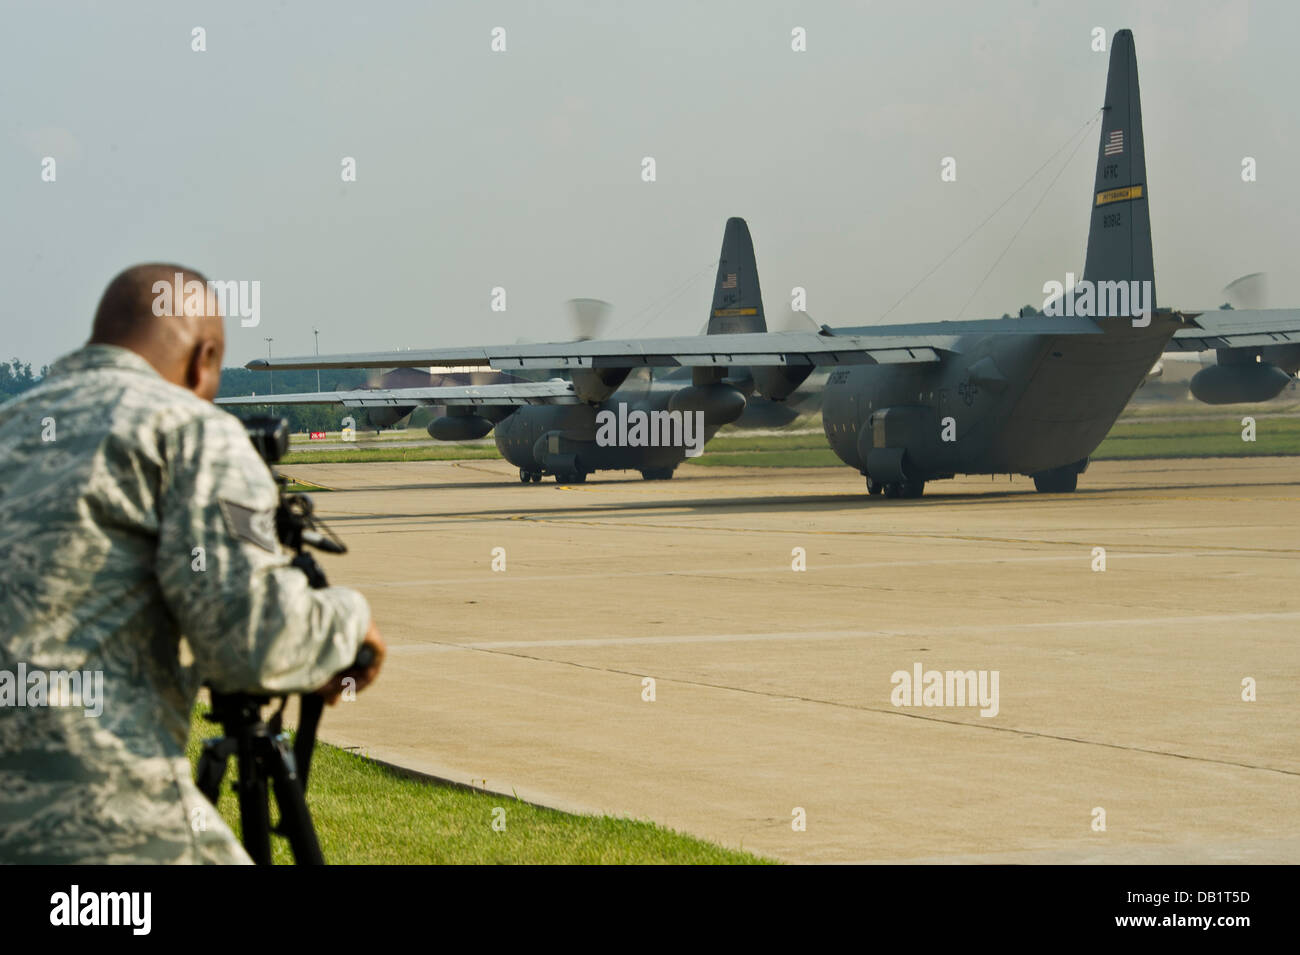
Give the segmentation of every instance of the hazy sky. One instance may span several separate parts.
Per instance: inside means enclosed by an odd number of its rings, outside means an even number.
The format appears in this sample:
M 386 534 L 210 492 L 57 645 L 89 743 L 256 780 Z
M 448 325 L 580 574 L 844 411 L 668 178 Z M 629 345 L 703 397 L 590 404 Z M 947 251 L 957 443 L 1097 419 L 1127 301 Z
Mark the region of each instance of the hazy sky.
M 811 316 L 830 325 L 871 324 L 1095 113 L 1103 98 L 1108 55 L 1091 51 L 1091 28 L 1134 30 L 1140 69 L 1158 297 L 1162 305 L 1218 305 L 1223 284 L 1249 271 L 1268 270 L 1275 305 L 1300 305 L 1300 291 L 1288 281 L 1300 215 L 1299 5 L 1292 3 L 1105 3 L 558 2 L 0 3 L 0 330 L 0 354 L 44 363 L 84 342 L 96 299 L 113 273 L 137 260 L 181 260 L 216 278 L 261 281 L 261 326 L 228 328 L 227 365 L 265 354 L 310 354 L 314 324 L 325 352 L 569 338 L 564 300 L 589 295 L 615 304 L 607 334 L 693 334 L 705 321 L 725 218 L 744 215 L 752 229 L 768 313 L 784 314 L 792 286 L 806 286 Z M 1063 163 L 1058 160 L 895 312 L 889 321 L 994 317 L 1025 303 L 1042 304 L 1042 283 L 1082 269 L 1096 149 L 1097 126 L 967 308 L 961 310 Z M 940 182 L 942 157 L 957 158 L 957 182 Z M 1242 183 L 1241 157 L 1257 159 L 1258 182 Z M 507 288 L 507 312 L 490 311 L 492 287 Z M 356 157 L 357 182 L 340 181 L 342 157 Z M 642 156 L 657 160 L 657 182 L 641 181 Z M 791 51 L 792 28 L 806 28 L 808 52 Z M 505 27 L 507 52 L 491 52 L 491 29 Z M 44 156 L 56 157 L 57 181 L 41 181 Z M 192 28 L 205 28 L 207 52 L 191 51 Z

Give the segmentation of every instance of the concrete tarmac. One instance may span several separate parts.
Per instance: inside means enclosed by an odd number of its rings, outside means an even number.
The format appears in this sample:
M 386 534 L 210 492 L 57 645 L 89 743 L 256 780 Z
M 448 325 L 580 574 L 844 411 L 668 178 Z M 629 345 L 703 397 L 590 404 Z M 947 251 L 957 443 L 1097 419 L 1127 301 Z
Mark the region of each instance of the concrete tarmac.
M 561 808 L 645 818 L 724 844 L 795 862 L 1300 862 L 1300 458 L 1103 462 L 1090 467 L 1073 495 L 1039 495 L 1028 479 L 964 478 L 932 484 L 920 500 L 868 498 L 860 477 L 847 468 L 771 469 L 682 467 L 669 483 L 603 473 L 583 485 L 522 485 L 505 461 L 290 466 L 288 474 L 336 489 L 316 496 L 317 508 L 351 548 L 347 557 L 321 557 L 331 580 L 366 592 L 392 653 L 378 685 L 326 714 L 321 738 L 414 769 Z M 896 706 L 894 673 L 930 670 L 997 673 L 997 713 L 940 691 Z M 493 548 L 504 548 L 505 570 L 493 571 Z M 806 553 L 806 570 L 792 570 L 797 547 Z

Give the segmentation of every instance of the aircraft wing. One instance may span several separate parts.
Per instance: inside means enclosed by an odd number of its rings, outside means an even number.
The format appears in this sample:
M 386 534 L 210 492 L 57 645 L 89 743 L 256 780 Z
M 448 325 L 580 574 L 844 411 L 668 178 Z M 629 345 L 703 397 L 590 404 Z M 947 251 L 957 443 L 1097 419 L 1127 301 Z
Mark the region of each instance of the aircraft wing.
M 1199 351 L 1222 348 L 1256 347 L 1300 343 L 1300 309 L 1219 309 L 1198 313 L 1183 313 L 1183 317 L 1191 323 L 1177 332 L 1166 347 L 1166 351 Z
M 245 366 L 250 369 L 371 368 L 483 365 L 499 370 L 652 367 L 701 367 L 929 363 L 940 361 L 940 352 L 954 351 L 963 335 L 1004 334 L 1098 334 L 1101 328 L 1089 318 L 1028 318 L 881 326 L 834 330 L 824 327 L 821 332 L 764 332 L 656 338 L 595 340 L 542 344 L 527 344 L 280 358 L 252 360 Z
M 543 382 L 517 382 L 501 384 L 383 389 L 366 389 L 330 392 L 256 395 L 220 398 L 214 402 L 219 405 L 243 405 L 336 404 L 354 408 L 385 407 L 407 407 L 425 405 L 460 406 L 513 406 L 551 404 L 570 404 L 579 402 L 572 383 L 556 379 Z

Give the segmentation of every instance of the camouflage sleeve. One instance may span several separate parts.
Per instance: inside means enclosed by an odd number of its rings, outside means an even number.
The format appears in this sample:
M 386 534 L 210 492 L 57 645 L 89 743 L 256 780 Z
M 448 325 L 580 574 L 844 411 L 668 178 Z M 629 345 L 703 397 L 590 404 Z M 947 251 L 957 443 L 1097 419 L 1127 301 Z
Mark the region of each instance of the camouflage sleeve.
M 273 520 L 279 495 L 269 470 L 255 452 L 237 418 L 213 408 L 163 436 L 164 476 L 157 507 L 160 526 L 155 572 L 165 598 L 192 650 L 200 676 L 222 692 L 258 691 L 293 692 L 316 689 L 353 661 L 370 621 L 368 602 L 356 591 L 334 587 L 314 591 L 277 541 Z

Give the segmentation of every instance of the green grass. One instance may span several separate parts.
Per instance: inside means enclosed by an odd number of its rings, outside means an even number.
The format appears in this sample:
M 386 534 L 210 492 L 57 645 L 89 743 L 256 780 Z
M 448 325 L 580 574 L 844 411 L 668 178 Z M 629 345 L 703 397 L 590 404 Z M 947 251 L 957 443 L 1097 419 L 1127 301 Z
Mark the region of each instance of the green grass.
M 367 443 L 430 440 L 425 428 L 395 428 L 377 432 L 363 428 L 357 435 L 358 440 Z M 290 446 L 313 447 L 318 439 L 312 439 L 307 432 L 295 432 L 290 435 Z M 326 431 L 325 441 L 338 442 L 342 440 L 342 433 L 338 431 Z
M 718 435 L 706 445 L 707 453 L 749 451 L 828 450 L 827 440 L 819 423 L 815 433 L 768 435 L 747 435 L 743 432 Z
M 489 459 L 501 458 L 495 446 L 429 444 L 415 447 L 394 448 L 379 446 L 362 446 L 346 449 L 330 449 L 299 451 L 290 450 L 279 463 L 285 466 L 301 464 L 387 462 Z
M 1220 417 L 1162 421 L 1118 422 L 1092 456 L 1093 461 L 1148 458 L 1289 455 L 1300 454 L 1300 419 L 1256 417 L 1256 440 L 1250 443 L 1242 439 L 1242 414 Z
M 747 853 L 729 850 L 650 823 L 604 816 L 573 815 L 528 804 L 513 798 L 433 782 L 406 775 L 358 755 L 319 743 L 312 762 L 308 801 L 326 860 L 334 864 L 469 864 L 492 863 L 554 864 L 761 864 L 770 862 Z M 193 719 L 188 755 L 196 766 L 202 740 L 219 734 L 219 728 L 200 717 L 206 705 L 200 704 Z M 238 835 L 238 807 L 231 789 L 236 765 L 232 758 L 217 809 Z M 273 851 L 277 865 L 293 862 L 286 841 L 273 836 Z M 504 809 L 505 830 L 493 830 L 494 808 Z
M 1132 401 L 1121 414 L 1121 419 L 1158 417 L 1168 419 L 1216 418 L 1249 415 L 1256 417 L 1300 413 L 1300 402 L 1288 394 L 1265 402 L 1234 404 L 1228 411 L 1226 406 L 1211 406 L 1188 398 L 1184 387 L 1177 397 L 1168 400 Z
M 1092 456 L 1091 460 L 1122 460 L 1178 458 L 1300 455 L 1300 418 L 1256 416 L 1256 441 L 1242 441 L 1241 414 L 1188 416 L 1168 415 L 1167 420 L 1119 421 Z M 819 467 L 842 466 L 841 462 L 828 447 L 823 434 L 766 436 L 721 436 L 709 443 L 705 455 L 687 463 L 707 467 Z

